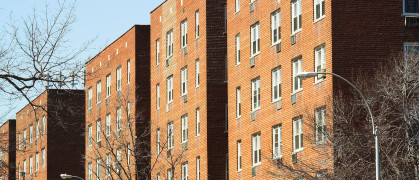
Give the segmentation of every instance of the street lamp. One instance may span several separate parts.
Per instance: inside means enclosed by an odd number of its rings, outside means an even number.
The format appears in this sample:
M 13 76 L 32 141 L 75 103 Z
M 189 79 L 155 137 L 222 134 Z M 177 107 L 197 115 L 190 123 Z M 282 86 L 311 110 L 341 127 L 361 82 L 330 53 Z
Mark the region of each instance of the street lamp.
M 75 178 L 79 179 L 84 180 L 84 179 L 77 176 L 70 175 L 66 174 L 62 174 L 60 175 L 61 179 L 68 179 Z
M 328 72 L 301 72 L 296 74 L 296 76 L 302 80 L 312 77 L 315 77 L 319 75 L 320 74 L 329 74 L 337 77 L 343 80 L 347 83 L 353 88 L 354 88 L 361 97 L 365 104 L 371 118 L 372 122 L 373 135 L 375 136 L 375 148 L 376 154 L 375 152 L 376 158 L 376 180 L 378 180 L 380 179 L 380 175 L 379 173 L 380 169 L 379 158 L 379 136 L 378 129 L 375 125 L 374 118 L 371 109 L 364 96 L 358 88 L 349 81 L 341 76 L 334 73 Z

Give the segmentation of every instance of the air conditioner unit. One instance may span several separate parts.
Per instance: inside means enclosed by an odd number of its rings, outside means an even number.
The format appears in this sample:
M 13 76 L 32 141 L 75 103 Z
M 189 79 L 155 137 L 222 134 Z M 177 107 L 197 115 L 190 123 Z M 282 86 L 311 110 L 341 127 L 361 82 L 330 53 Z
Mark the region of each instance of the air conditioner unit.
M 257 175 L 256 168 L 257 167 L 252 167 L 251 169 L 252 173 L 252 177 L 256 176 Z
M 250 12 L 253 12 L 254 10 L 254 3 L 250 3 L 249 6 Z
M 186 55 L 188 51 L 187 50 L 187 46 L 183 48 L 183 52 L 185 56 Z
M 292 94 L 291 97 L 291 104 L 295 104 L 296 102 L 296 94 Z
M 253 58 L 250 58 L 250 67 L 254 67 L 255 65 L 255 57 L 251 57 Z
M 418 27 L 419 25 L 419 17 L 417 16 L 406 16 L 405 19 L 405 26 L 408 27 Z
M 292 163 L 297 163 L 297 153 L 293 153 L 292 156 Z
M 278 54 L 281 50 L 281 43 L 277 43 L 279 44 L 276 44 L 276 51 Z
M 255 112 L 251 112 L 251 121 L 254 121 L 256 117 L 256 116 Z
M 326 78 L 326 74 L 318 74 L 317 77 L 318 79 L 322 79 Z M 321 68 L 319 72 L 323 73 L 326 72 L 326 69 L 323 68 L 322 70 Z
M 105 103 L 107 106 L 109 103 L 109 98 L 106 98 Z
M 169 65 L 169 58 L 167 58 L 166 61 L 166 67 L 170 66 Z
M 187 97 L 187 96 L 188 95 L 184 95 L 183 98 L 185 104 L 188 100 Z
M 296 35 L 294 35 L 296 34 L 292 35 L 290 39 L 291 39 L 291 45 L 294 45 L 296 42 Z
M 282 108 L 282 101 L 280 98 L 280 100 L 276 102 L 276 109 L 279 110 Z
M 282 158 L 279 158 L 274 160 L 278 169 L 282 168 L 283 164 Z
M 168 150 L 167 153 L 167 157 L 171 157 L 171 150 Z
M 183 143 L 183 150 L 187 150 L 188 148 L 188 142 L 184 142 L 186 143 Z

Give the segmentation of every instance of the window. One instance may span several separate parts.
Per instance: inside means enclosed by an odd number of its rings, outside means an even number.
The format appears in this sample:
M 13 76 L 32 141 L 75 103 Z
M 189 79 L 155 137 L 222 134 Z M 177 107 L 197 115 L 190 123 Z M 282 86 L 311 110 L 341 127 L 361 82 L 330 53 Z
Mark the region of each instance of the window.
M 27 160 L 23 160 L 23 171 L 26 176 L 26 174 L 27 166 L 26 161 Z
M 97 96 L 97 104 L 100 104 L 101 102 L 101 81 L 98 81 L 96 85 L 97 93 L 96 98 Z
M 257 23 L 251 26 L 251 57 L 255 56 L 260 52 L 260 48 L 259 46 L 260 40 L 259 23 Z
M 160 136 L 160 129 L 157 129 L 156 136 L 156 144 L 157 148 L 156 146 L 157 154 L 160 154 L 160 141 L 161 143 Z
M 96 139 L 98 143 L 101 142 L 101 120 L 100 119 L 98 120 L 96 126 L 97 124 L 96 131 L 96 138 L 98 139 Z
M 236 90 L 236 110 L 237 118 L 240 118 L 241 116 L 241 89 L 239 86 Z
M 419 43 L 405 43 L 404 46 L 404 50 L 405 56 L 409 55 L 410 56 L 419 56 Z
M 118 107 L 116 111 L 116 131 L 118 132 L 122 129 L 121 122 L 121 107 Z
M 325 16 L 325 0 L 314 0 L 314 4 L 315 8 L 314 6 L 315 12 L 314 12 L 315 14 L 314 19 L 315 21 L 319 20 Z
M 181 117 L 182 123 L 182 143 L 184 143 L 188 141 L 188 115 L 186 115 L 188 114 L 184 115 Z
M 174 131 L 173 122 L 169 123 L 167 125 L 167 138 L 168 150 L 173 149 L 174 147 Z
M 29 174 L 32 175 L 33 173 L 33 158 L 34 157 L 30 156 L 29 161 Z
M 235 11 L 236 13 L 240 11 L 240 0 L 235 0 Z
M 111 169 L 111 156 L 109 152 L 107 155 L 106 153 L 106 179 L 110 179 Z
M 296 59 L 292 61 L 293 71 L 293 92 L 296 92 L 302 90 L 302 80 L 296 76 L 300 72 L 302 72 L 302 59 L 301 57 Z
M 26 144 L 27 138 L 26 129 L 24 129 L 23 132 L 23 147 L 24 151 L 26 148 Z
M 120 163 L 122 162 L 122 152 L 121 148 L 118 148 L 116 153 L 117 157 L 117 162 Z
M 158 173 L 157 176 L 157 180 L 161 180 L 160 175 L 160 173 Z
M 39 170 L 39 152 L 36 152 L 35 159 L 35 172 L 38 172 Z
M 188 180 L 188 162 L 186 162 L 182 164 L 182 180 Z
M 275 68 L 272 72 L 272 101 L 275 102 L 279 100 L 280 100 L 281 96 L 281 68 L 279 67 L 277 68 Z
M 111 74 L 108 74 L 106 77 L 106 98 L 110 97 L 111 95 Z
M 46 152 L 44 147 L 42 150 L 42 167 L 45 167 L 46 163 Z
M 33 143 L 33 125 L 30 125 L 29 130 L 29 141 L 32 146 Z
M 96 168 L 96 172 L 97 180 L 100 180 L 101 178 L 101 159 L 97 159 L 96 162 L 96 166 L 97 164 Z
M 196 111 L 196 136 L 199 136 L 200 134 L 200 108 L 197 108 Z
M 39 128 L 40 128 L 39 125 L 39 120 L 37 120 L 36 123 L 36 130 L 35 128 L 36 134 L 36 139 L 39 139 L 39 133 L 40 135 Z
M 199 155 L 196 159 L 196 180 L 200 180 L 200 158 Z
M 167 103 L 169 103 L 173 101 L 173 74 L 171 77 L 170 75 L 167 79 Z
M 130 105 L 131 107 L 130 102 L 127 102 L 126 110 L 127 112 L 127 128 L 130 128 L 131 120 L 132 119 L 130 115 Z
M 199 38 L 199 11 L 196 11 L 195 14 L 195 37 L 198 38 Z
M 90 110 L 92 107 L 92 89 L 90 86 L 88 89 L 88 109 Z
M 187 94 L 187 67 L 185 67 L 181 69 L 181 96 L 183 96 Z
M 236 65 L 239 65 L 240 63 L 240 34 L 237 34 L 236 37 Z
M 156 108 L 157 110 L 160 109 L 160 86 L 158 83 L 156 86 Z
M 131 157 L 130 159 L 131 155 L 131 147 L 130 143 L 128 143 L 127 148 L 127 163 L 129 167 L 130 165 L 130 161 Z
M 237 171 L 241 171 L 242 169 L 242 160 L 241 145 L 241 140 L 237 141 Z
M 110 114 L 106 114 L 106 121 L 105 123 L 106 129 L 105 132 L 106 130 L 106 135 L 108 138 L 111 134 L 111 114 L 109 113 Z
M 303 136 L 302 117 L 300 116 L 301 117 L 294 118 L 293 121 L 293 136 L 294 152 L 301 151 L 303 148 Z
M 253 166 L 259 165 L 261 162 L 261 144 L 260 133 L 259 133 L 252 135 L 252 152 Z
M 156 65 L 159 65 L 160 61 L 160 40 L 158 40 L 160 39 L 156 40 Z
M 272 45 L 274 45 L 278 43 L 280 43 L 281 37 L 281 30 L 280 25 L 281 27 L 281 21 L 280 10 L 278 10 L 271 14 L 271 31 Z
M 419 1 L 417 0 L 403 0 L 404 10 L 404 14 L 418 14 L 419 12 Z
M 326 132 L 326 109 L 325 107 L 321 107 L 321 108 L 316 109 L 315 113 L 316 125 L 316 143 L 319 144 L 323 144 L 326 140 L 327 135 Z
M 282 155 L 282 127 L 280 126 L 276 126 L 272 128 L 273 140 L 273 159 L 276 159 L 281 157 Z
M 92 180 L 93 169 L 92 168 L 92 163 L 90 163 L 92 162 L 88 163 L 88 180 Z
M 116 79 L 117 77 L 116 86 L 116 91 L 121 91 L 121 71 L 122 73 L 121 69 L 122 69 L 120 65 L 116 70 Z
M 167 32 L 167 47 L 166 45 L 167 49 L 167 58 L 171 57 L 173 54 L 173 30 L 171 30 Z
M 258 110 L 260 107 L 260 79 L 259 77 L 253 80 L 252 81 L 252 111 Z
M 195 74 L 196 82 L 196 87 L 199 87 L 200 83 L 200 64 L 199 66 L 200 62 L 199 64 L 199 59 L 197 59 L 195 65 L 196 76 Z
M 89 147 L 92 146 L 92 125 L 89 125 L 88 128 L 88 145 Z
M 44 135 L 46 132 L 46 116 L 43 116 L 42 119 L 42 134 Z
M 187 45 L 187 20 L 185 20 L 181 22 L 181 48 L 185 48 Z
M 130 75 L 131 70 L 130 66 L 131 68 L 130 64 L 130 60 L 128 60 L 127 63 L 127 84 L 131 83 L 130 82 L 130 78 L 131 80 Z
M 174 179 L 173 174 L 173 169 L 171 168 L 172 169 L 168 169 L 167 172 L 167 176 L 168 180 L 170 180 Z
M 301 0 L 296 0 L 292 1 L 292 33 L 294 34 L 300 30 L 301 30 L 301 21 L 302 23 L 301 16 L 302 12 L 301 7 Z

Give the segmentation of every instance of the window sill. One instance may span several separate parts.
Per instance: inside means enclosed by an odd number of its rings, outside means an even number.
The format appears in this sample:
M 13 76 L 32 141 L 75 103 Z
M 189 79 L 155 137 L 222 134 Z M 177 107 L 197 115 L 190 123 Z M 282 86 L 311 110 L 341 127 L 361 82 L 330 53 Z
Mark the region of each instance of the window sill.
M 294 154 L 298 153 L 304 150 L 304 147 L 301 148 L 293 151 L 293 155 Z
M 240 8 L 238 11 L 235 11 L 235 14 L 238 14 L 240 12 Z
M 260 162 L 256 164 L 253 164 L 252 167 L 253 168 L 257 167 L 261 165 L 261 162 Z
M 419 17 L 419 13 L 407 13 L 405 12 L 401 15 L 404 17 Z
M 235 172 L 237 173 L 241 173 L 242 171 L 242 169 L 241 169 L 237 171 Z
M 254 113 L 260 110 L 262 108 L 260 107 L 257 108 L 251 111 L 251 113 Z
M 200 137 L 200 133 L 199 135 L 196 135 L 195 138 L 199 138 Z
M 296 90 L 292 93 L 291 94 L 291 95 L 296 94 L 303 91 L 303 88 L 299 88 L 301 89 Z
M 320 21 L 326 17 L 324 14 L 323 16 L 322 16 L 317 19 L 313 21 L 313 25 L 314 24 Z
M 260 54 L 260 51 L 256 53 L 252 55 L 251 55 L 250 59 L 253 58 L 254 58 Z
M 326 81 L 326 78 L 319 80 L 315 80 L 315 83 L 313 84 L 314 86 L 321 83 Z
M 283 155 L 279 155 L 281 156 L 275 157 L 274 156 L 273 160 L 276 160 L 284 158 L 283 157 Z
M 297 34 L 302 31 L 302 28 L 296 31 L 292 32 L 291 36 L 293 36 Z
M 200 85 L 196 85 L 195 89 L 196 87 L 196 89 L 200 87 Z
M 281 43 L 281 40 L 282 39 L 278 40 L 278 42 L 271 44 L 271 48 L 275 46 L 276 46 L 276 45 Z
M 236 116 L 236 120 L 237 120 L 241 119 L 241 115 L 237 117 Z
M 242 63 L 236 63 L 235 67 L 237 67 Z
M 282 97 L 281 97 L 277 99 L 276 99 L 271 102 L 271 104 L 274 104 L 282 100 Z

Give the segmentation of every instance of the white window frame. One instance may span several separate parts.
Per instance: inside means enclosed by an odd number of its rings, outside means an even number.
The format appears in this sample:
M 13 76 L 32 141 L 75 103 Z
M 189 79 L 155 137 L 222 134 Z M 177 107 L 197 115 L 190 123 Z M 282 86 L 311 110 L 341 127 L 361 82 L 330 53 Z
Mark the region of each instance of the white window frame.
M 272 102 L 276 102 L 280 100 L 282 96 L 281 91 L 282 75 L 282 71 L 281 67 L 278 67 L 273 70 L 272 71 Z
M 88 90 L 88 110 L 91 110 L 92 108 L 92 87 L 89 87 Z
M 314 0 L 314 22 L 316 22 L 324 18 L 325 16 L 325 0 Z
M 241 56 L 240 51 L 241 53 L 240 46 L 240 34 L 237 34 L 236 37 L 236 65 L 239 65 L 241 62 Z
M 120 107 L 118 107 L 116 111 L 116 131 L 118 132 L 122 130 L 122 121 L 121 123 L 122 119 L 122 113 L 121 115 L 122 111 L 122 108 Z
M 33 142 L 33 125 L 31 124 L 29 128 L 29 142 L 32 146 Z
M 201 175 L 200 170 L 200 156 L 196 157 L 196 180 L 200 180 L 200 173 Z
M 300 72 L 302 72 L 302 58 L 300 57 L 296 59 L 295 58 L 292 62 L 293 74 L 293 80 L 292 84 L 293 88 L 293 93 L 294 93 L 298 92 L 302 90 L 302 80 L 296 76 Z
M 241 117 L 241 87 L 237 87 L 236 90 L 236 117 L 239 118 Z
M 251 57 L 253 57 L 259 54 L 260 52 L 260 26 L 259 21 L 251 26 Z
M 294 153 L 298 152 L 303 150 L 303 119 L 301 115 L 300 117 L 293 118 L 293 149 Z
M 35 159 L 35 172 L 38 172 L 39 170 L 39 152 L 36 152 Z
M 100 104 L 101 102 L 101 81 L 98 81 L 96 84 L 96 92 L 97 90 L 96 94 L 97 100 L 97 104 Z
M 195 62 L 195 73 L 196 71 L 195 76 L 196 84 L 196 88 L 200 86 L 200 62 L 198 58 Z
M 25 150 L 26 149 L 27 137 L 26 129 L 24 129 L 23 132 L 23 149 Z
M 167 170 L 167 176 L 168 180 L 172 180 L 174 175 L 173 173 L 173 169 L 171 168 Z
M 418 56 L 419 54 L 419 42 L 405 42 L 404 45 L 404 54 L 405 56 L 409 55 L 407 54 L 409 49 L 407 48 L 414 47 L 415 49 L 418 48 Z
M 315 49 L 315 68 L 316 72 L 321 72 L 322 69 L 326 69 L 326 60 L 325 49 L 325 45 L 321 45 Z M 315 77 L 315 82 L 317 83 L 321 81 L 325 80 L 325 77 L 327 76 L 323 76 L 324 78 L 318 78 L 318 76 Z
M 297 32 L 301 31 L 302 27 L 301 23 L 302 23 L 301 17 L 302 19 L 302 13 L 301 0 L 294 0 L 291 5 L 292 13 L 292 34 L 296 34 Z
M 195 38 L 198 39 L 200 35 L 199 28 L 199 24 L 200 26 L 199 21 L 199 11 L 198 9 L 195 13 Z
M 90 163 L 92 162 L 88 163 L 88 180 L 92 180 L 93 169 L 92 168 L 92 163 Z
M 175 123 L 171 122 L 167 124 L 167 142 L 168 146 L 167 149 L 170 150 L 174 148 L 174 124 Z
M 257 166 L 261 164 L 261 133 L 257 133 L 252 135 L 252 166 Z
M 130 166 L 131 166 L 130 162 L 131 163 L 130 159 L 131 160 L 130 156 L 131 158 L 131 145 L 129 142 L 127 145 L 127 155 L 126 153 L 127 159 L 127 165 Z
M 46 163 L 46 152 L 44 147 L 41 151 L 42 151 L 42 167 L 45 167 Z
M 45 114 L 42 118 L 42 134 L 45 135 L 46 131 L 46 118 Z
M 109 179 L 111 175 L 111 156 L 109 152 L 107 155 L 106 153 L 106 177 L 104 178 Z
M 272 45 L 275 45 L 280 43 L 281 41 L 281 19 L 280 10 L 277 10 L 271 14 L 271 41 Z
M 240 0 L 235 0 L 235 13 L 239 12 L 240 10 Z
M 39 120 L 37 120 L 36 123 L 36 130 L 35 128 L 36 134 L 36 140 L 39 139 L 40 132 L 39 128 L 40 128 L 39 124 Z
M 131 80 L 131 76 L 130 78 L 131 74 L 130 76 L 131 72 L 131 63 L 130 62 L 132 61 L 128 60 L 127 63 L 127 84 L 130 84 Z
M 166 35 L 168 36 L 166 36 L 167 46 L 166 44 L 167 48 L 166 46 L 167 53 L 166 51 L 167 55 L 166 54 L 167 58 L 169 58 L 173 56 L 173 29 L 171 30 L 169 30 Z
M 186 19 L 182 21 L 181 24 L 181 49 L 185 48 L 186 46 L 187 48 L 187 21 Z
M 184 143 L 188 142 L 188 115 L 186 114 L 182 116 L 181 119 L 181 127 L 182 125 L 181 129 L 182 127 L 181 132 L 182 132 L 181 137 L 181 142 Z
M 117 66 L 116 73 L 116 80 L 117 78 L 116 83 L 116 91 L 121 91 L 122 77 L 122 68 L 120 65 L 118 68 Z
M 26 174 L 27 164 L 25 159 L 24 161 L 23 159 L 23 171 L 26 176 Z
M 111 115 L 109 112 L 107 115 L 106 113 L 105 119 L 106 123 L 105 121 L 106 131 L 105 129 L 106 133 L 105 131 L 106 134 L 106 137 L 110 137 L 111 133 Z
M 161 136 L 160 129 L 157 129 L 156 134 L 156 146 L 157 154 L 160 154 L 160 148 Z
M 322 107 L 315 110 L 316 128 L 316 144 L 323 144 L 325 143 L 327 138 L 326 130 L 326 108 L 324 107 Z
M 87 136 L 88 140 L 88 147 L 91 147 L 92 145 L 92 125 L 90 125 L 92 124 L 88 125 L 88 138 Z
M 406 0 L 403 0 L 403 15 L 408 16 L 419 16 L 419 10 L 418 13 L 416 13 L 406 12 Z
M 173 102 L 173 75 L 172 75 L 168 77 L 167 80 L 167 103 L 169 103 Z
M 96 174 L 97 180 L 100 180 L 101 178 L 101 160 L 99 157 L 96 161 Z
M 180 179 L 184 180 L 188 180 L 188 162 L 186 162 L 182 164 L 182 178 Z
M 272 139 L 273 145 L 272 143 L 273 151 L 273 159 L 277 159 L 282 157 L 282 127 L 281 125 L 277 125 L 272 128 L 272 135 L 273 135 Z
M 158 66 L 160 63 L 160 39 L 157 39 L 156 42 L 156 65 Z
M 188 78 L 187 73 L 188 75 L 187 67 L 185 67 L 181 69 L 181 96 L 187 95 L 188 89 Z
M 252 99 L 252 112 L 260 109 L 260 104 L 261 106 L 260 99 L 260 77 L 257 77 L 251 81 L 252 89 L 251 93 Z
M 237 170 L 239 173 L 242 169 L 242 149 L 241 142 L 242 144 L 241 140 L 238 140 L 237 143 Z
M 108 74 L 106 77 L 106 98 L 109 98 L 111 95 L 111 74 Z
M 33 156 L 30 156 L 29 161 L 29 173 L 32 177 L 33 171 Z
M 200 107 L 196 108 L 196 136 L 200 136 L 200 108 L 198 108 Z
M 101 142 L 101 120 L 99 120 L 101 119 L 97 120 L 96 125 L 96 141 L 97 143 Z
M 160 86 L 159 82 L 156 86 L 156 109 L 159 110 L 160 108 Z

